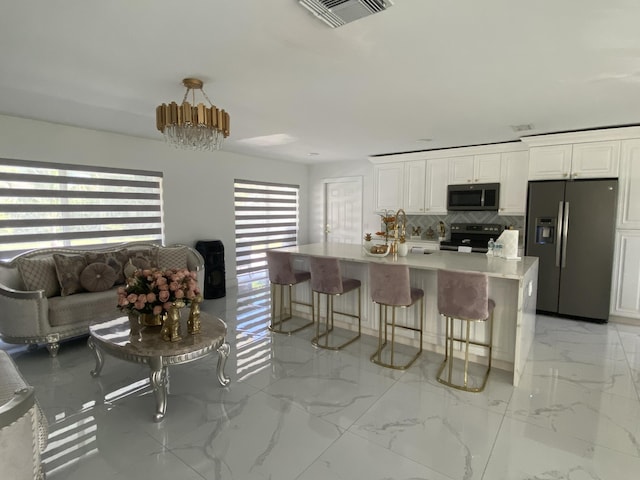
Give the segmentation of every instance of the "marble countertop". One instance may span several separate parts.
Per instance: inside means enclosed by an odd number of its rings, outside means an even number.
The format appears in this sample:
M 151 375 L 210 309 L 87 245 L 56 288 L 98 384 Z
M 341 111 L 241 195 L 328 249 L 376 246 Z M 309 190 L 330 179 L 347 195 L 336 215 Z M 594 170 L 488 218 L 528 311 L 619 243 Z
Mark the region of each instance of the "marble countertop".
M 466 253 L 447 251 L 434 251 L 428 254 L 418 254 L 410 253 L 405 257 L 399 257 L 395 258 L 390 254 L 385 257 L 373 257 L 366 254 L 361 244 L 317 243 L 283 248 L 278 250 L 306 256 L 325 256 L 338 258 L 342 260 L 366 263 L 372 262 L 404 264 L 416 269 L 433 270 L 443 269 L 447 270 L 469 272 L 481 272 L 493 277 L 521 280 L 525 275 L 538 261 L 538 257 L 523 257 L 519 260 L 513 260 L 487 256 L 481 253 Z

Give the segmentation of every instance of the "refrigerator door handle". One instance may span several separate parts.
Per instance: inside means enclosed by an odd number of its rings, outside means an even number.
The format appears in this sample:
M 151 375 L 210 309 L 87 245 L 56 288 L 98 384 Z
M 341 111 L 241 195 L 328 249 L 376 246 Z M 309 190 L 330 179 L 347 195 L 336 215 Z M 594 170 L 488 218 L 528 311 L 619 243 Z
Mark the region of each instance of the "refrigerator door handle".
M 556 267 L 560 267 L 561 255 L 562 231 L 558 224 L 556 227 Z M 559 225 L 563 218 L 563 210 L 564 202 L 560 200 L 558 208 L 557 222 Z
M 569 209 L 570 205 L 569 202 L 565 202 L 564 213 L 563 225 L 562 232 L 563 237 L 562 246 L 562 268 L 566 268 L 567 244 L 568 233 L 569 219 Z

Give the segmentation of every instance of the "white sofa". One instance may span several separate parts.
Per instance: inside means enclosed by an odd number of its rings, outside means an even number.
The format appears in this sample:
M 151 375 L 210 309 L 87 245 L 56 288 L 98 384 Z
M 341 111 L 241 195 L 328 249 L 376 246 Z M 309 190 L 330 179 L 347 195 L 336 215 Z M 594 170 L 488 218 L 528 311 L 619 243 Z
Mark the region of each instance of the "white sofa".
M 19 255 L 10 261 L 0 262 L 0 339 L 7 343 L 22 344 L 46 344 L 51 356 L 57 356 L 60 341 L 87 334 L 89 324 L 93 321 L 111 317 L 117 312 L 117 287 L 125 281 L 124 268 L 128 262 L 139 267 L 184 268 L 197 272 L 198 280 L 201 289 L 204 281 L 204 259 L 195 249 L 184 245 L 160 246 L 149 243 L 125 243 L 107 248 L 50 248 L 30 251 Z M 111 278 L 115 278 L 115 283 L 104 290 Z
M 44 479 L 44 473 L 41 464 L 41 453 L 46 449 L 48 438 L 48 430 L 46 418 L 42 413 L 35 399 L 34 388 L 24 381 L 11 357 L 4 351 L 0 350 L 0 464 L 2 468 L 1 478 L 19 480 Z

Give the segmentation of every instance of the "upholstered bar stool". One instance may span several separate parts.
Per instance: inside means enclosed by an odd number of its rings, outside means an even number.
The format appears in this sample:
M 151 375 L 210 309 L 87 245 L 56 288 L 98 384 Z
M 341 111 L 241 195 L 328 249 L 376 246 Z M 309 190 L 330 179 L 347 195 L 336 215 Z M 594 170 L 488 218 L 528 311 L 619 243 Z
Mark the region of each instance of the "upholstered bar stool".
M 439 382 L 458 389 L 471 392 L 481 392 L 485 387 L 491 369 L 492 351 L 494 301 L 488 298 L 488 276 L 482 273 L 458 272 L 439 270 L 437 274 L 438 290 L 438 309 L 441 315 L 445 317 L 446 327 L 445 358 L 440 367 L 437 376 Z M 488 360 L 482 383 L 479 387 L 472 387 L 468 385 L 469 364 L 469 344 L 485 348 L 488 353 Z M 454 341 L 465 346 L 463 381 L 457 382 L 453 380 L 454 349 Z M 487 342 L 471 341 L 470 336 L 470 326 L 472 322 L 485 322 L 488 338 Z M 460 321 L 459 336 L 456 336 L 454 319 Z
M 424 290 L 411 287 L 409 267 L 405 265 L 389 264 L 382 264 L 371 262 L 369 266 L 369 283 L 372 301 L 379 305 L 379 339 L 377 351 L 370 357 L 372 362 L 385 367 L 401 370 L 409 368 L 422 352 L 424 313 Z M 405 363 L 396 363 L 395 338 L 396 328 L 419 332 L 419 346 L 416 353 Z M 410 308 L 420 300 L 419 324 L 416 328 L 408 325 L 397 325 L 396 320 L 396 308 Z M 388 347 L 389 361 L 383 361 L 382 352 Z M 391 329 L 391 343 L 388 342 L 388 335 L 389 325 Z M 390 323 L 388 313 L 389 309 L 392 310 Z
M 271 322 L 269 328 L 272 332 L 287 334 L 291 334 L 310 326 L 314 323 L 312 304 L 298 301 L 293 299 L 293 286 L 309 280 L 311 275 L 309 271 L 298 271 L 293 269 L 291 259 L 291 254 L 287 252 L 271 251 L 266 251 L 271 291 Z M 295 328 L 284 330 L 283 326 L 285 322 L 292 319 L 292 308 L 294 304 L 311 307 L 312 313 L 312 317 L 311 321 Z M 288 308 L 288 312 L 285 306 L 285 300 L 284 287 L 288 287 L 288 293 L 286 297 Z
M 315 317 L 317 314 L 316 335 L 312 340 L 313 345 L 324 349 L 337 350 L 344 348 L 359 338 L 361 334 L 361 282 L 356 279 L 342 277 L 340 263 L 337 258 L 317 257 L 310 257 L 310 261 L 312 296 L 312 301 Z M 357 319 L 358 325 L 357 335 L 353 336 L 343 343 L 335 344 L 330 344 L 329 340 L 334 328 L 334 318 L 336 314 Z M 358 292 L 358 301 L 357 314 L 342 312 L 334 310 L 334 297 L 343 295 L 355 290 Z M 320 331 L 320 325 L 321 295 L 326 296 L 325 328 L 323 332 Z

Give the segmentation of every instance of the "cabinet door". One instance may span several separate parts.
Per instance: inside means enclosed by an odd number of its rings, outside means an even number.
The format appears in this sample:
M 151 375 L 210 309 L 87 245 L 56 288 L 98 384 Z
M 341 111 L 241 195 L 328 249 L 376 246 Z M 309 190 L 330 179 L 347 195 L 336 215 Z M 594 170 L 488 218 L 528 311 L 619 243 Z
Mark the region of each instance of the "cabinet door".
M 618 178 L 620 150 L 620 141 L 608 141 L 606 142 L 594 142 L 578 144 L 573 145 L 571 172 L 573 178 Z
M 375 211 L 390 210 L 396 211 L 402 205 L 403 199 L 404 162 L 398 162 L 396 163 L 380 164 L 374 166 L 374 191 Z
M 613 273 L 611 305 L 611 313 L 614 315 L 636 318 L 640 318 L 640 231 L 628 230 L 618 230 L 616 237 L 616 243 Z
M 640 139 L 622 141 L 622 149 L 619 185 L 618 218 L 618 228 L 640 229 Z
M 426 160 L 419 160 L 417 161 L 405 162 L 404 169 L 404 195 L 405 199 L 402 205 L 407 213 L 424 213 L 425 205 L 425 184 Z
M 426 188 L 425 211 L 431 214 L 447 214 L 447 183 L 449 163 L 449 159 L 440 159 L 428 160 L 426 163 Z
M 526 207 L 528 168 L 528 152 L 524 151 L 520 152 L 511 152 L 502 154 L 501 163 L 500 192 L 500 203 L 499 214 L 508 215 L 525 215 Z
M 565 179 L 569 177 L 571 168 L 572 145 L 552 145 L 554 146 L 531 147 L 529 154 L 529 180 Z
M 501 154 L 497 153 L 493 154 L 483 154 L 474 156 L 474 174 L 473 183 L 496 183 L 500 181 L 501 173 Z
M 474 156 L 463 156 L 460 157 L 449 158 L 449 184 L 457 184 L 472 183 L 474 176 Z

